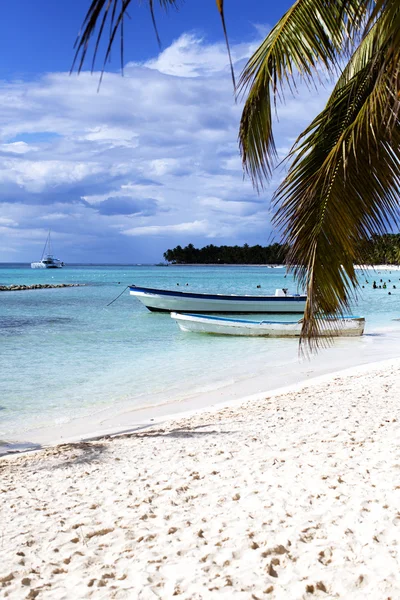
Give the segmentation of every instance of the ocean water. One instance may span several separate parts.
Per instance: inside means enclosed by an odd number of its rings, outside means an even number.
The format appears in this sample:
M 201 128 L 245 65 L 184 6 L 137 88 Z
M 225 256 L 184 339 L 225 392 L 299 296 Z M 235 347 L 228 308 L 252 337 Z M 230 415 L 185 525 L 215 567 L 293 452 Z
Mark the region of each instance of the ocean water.
M 107 409 L 118 410 L 118 406 L 143 407 L 155 404 L 176 402 L 202 390 L 214 390 L 262 373 L 289 373 L 299 360 L 297 340 L 218 337 L 182 333 L 168 314 L 151 313 L 126 290 L 111 306 L 106 306 L 130 284 L 193 291 L 229 293 L 274 293 L 276 288 L 287 287 L 293 293 L 299 291 L 290 275 L 286 276 L 283 268 L 228 266 L 209 267 L 169 266 L 69 266 L 56 270 L 32 270 L 26 265 L 1 264 L 0 269 L 0 285 L 44 283 L 85 283 L 85 287 L 11 292 L 0 292 L 0 440 L 15 440 L 29 430 L 57 425 Z M 400 295 L 400 271 L 384 271 L 360 276 L 361 289 L 353 313 L 367 316 L 366 336 L 356 340 L 336 342 L 345 354 L 368 349 L 368 360 L 393 356 L 400 347 Z M 387 290 L 372 290 L 373 279 L 387 281 Z

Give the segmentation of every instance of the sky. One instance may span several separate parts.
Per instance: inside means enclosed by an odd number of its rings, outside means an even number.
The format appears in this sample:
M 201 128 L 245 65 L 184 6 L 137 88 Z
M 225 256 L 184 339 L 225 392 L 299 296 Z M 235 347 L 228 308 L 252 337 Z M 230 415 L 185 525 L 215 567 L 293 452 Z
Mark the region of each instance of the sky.
M 271 181 L 259 195 L 243 174 L 237 139 L 242 104 L 234 101 L 227 54 L 215 0 L 189 0 L 167 14 L 157 10 L 157 23 L 162 44 L 159 48 L 145 2 L 133 0 L 125 30 L 124 71 L 121 75 L 119 50 L 116 46 L 98 90 L 104 47 L 100 47 L 99 58 L 91 74 L 91 60 L 87 60 L 80 74 L 70 72 L 74 54 L 74 42 L 90 2 L 81 0 L 20 0 L 3 6 L 0 33 L 0 262 L 29 262 L 40 259 L 47 233 L 51 229 L 54 254 L 66 263 L 153 263 L 163 260 L 163 252 L 178 245 L 267 244 L 279 240 L 279 233 L 273 228 L 271 198 L 284 174 L 284 167 L 277 168 Z M 225 0 L 226 20 L 236 75 L 268 31 L 289 7 L 289 1 Z M 279 106 L 275 132 L 279 155 L 282 160 L 298 135 L 324 106 L 329 88 L 308 90 L 300 83 L 295 98 L 286 93 L 284 104 Z

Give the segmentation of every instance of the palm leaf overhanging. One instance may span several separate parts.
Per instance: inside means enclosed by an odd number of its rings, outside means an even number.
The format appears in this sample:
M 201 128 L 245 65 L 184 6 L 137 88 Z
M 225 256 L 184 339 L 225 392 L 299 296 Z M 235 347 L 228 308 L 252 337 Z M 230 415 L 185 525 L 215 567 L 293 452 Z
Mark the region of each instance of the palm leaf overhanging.
M 325 108 L 299 137 L 289 155 L 291 161 L 287 175 L 275 195 L 277 211 L 275 221 L 283 233 L 283 242 L 290 246 L 287 264 L 307 291 L 307 301 L 303 324 L 302 337 L 313 349 L 318 343 L 321 318 L 328 314 L 343 314 L 358 288 L 354 264 L 360 261 L 360 243 L 377 232 L 382 233 L 397 222 L 400 182 L 400 0 L 297 0 L 271 31 L 247 63 L 239 82 L 239 91 L 246 96 L 239 132 L 239 141 L 244 167 L 258 190 L 271 177 L 277 157 L 272 128 L 272 111 L 277 99 L 281 98 L 285 89 L 295 90 L 298 76 L 311 85 L 325 73 L 338 79 Z M 123 44 L 123 21 L 132 0 L 93 0 L 78 39 L 75 59 L 82 68 L 90 40 L 98 26 L 93 65 L 107 19 L 111 22 L 105 63 L 119 29 L 121 33 L 121 60 Z M 156 0 L 162 8 L 176 7 L 178 0 Z M 223 0 L 216 0 L 226 38 Z M 143 0 L 149 7 L 154 24 L 154 0 Z
M 360 242 L 376 232 L 382 233 L 397 221 L 400 177 L 399 81 L 399 5 L 397 0 L 382 0 L 380 10 L 370 2 L 299 0 L 277 25 L 250 60 L 241 77 L 241 87 L 251 86 L 242 117 L 240 140 L 244 165 L 257 186 L 271 172 L 275 156 L 271 124 L 271 101 L 267 109 L 263 101 L 264 90 L 276 97 L 285 83 L 293 84 L 294 70 L 309 80 L 323 66 L 334 70 L 346 56 L 348 63 L 342 72 L 325 108 L 298 139 L 290 155 L 292 161 L 288 174 L 275 195 L 277 210 L 275 222 L 283 231 L 284 242 L 291 246 L 287 262 L 307 291 L 307 301 L 302 330 L 302 340 L 306 339 L 312 348 L 318 345 L 321 318 L 328 314 L 342 314 L 348 307 L 358 284 L 353 264 L 360 261 Z M 357 43 L 356 49 L 350 55 L 350 48 Z M 328 35 L 323 37 L 321 29 Z
M 75 45 L 76 50 L 72 68 L 73 70 L 76 64 L 79 72 L 82 69 L 92 37 L 96 38 L 92 61 L 92 72 L 94 68 L 101 38 L 106 35 L 105 28 L 108 21 L 108 42 L 104 58 L 103 67 L 103 71 L 110 56 L 112 47 L 119 31 L 120 35 L 120 48 L 121 68 L 123 68 L 124 61 L 123 56 L 124 30 L 124 19 L 129 16 L 128 9 L 131 4 L 132 0 L 92 0 L 83 23 L 81 30 L 78 35 Z M 144 0 L 143 3 L 148 5 L 157 40 L 160 43 L 154 12 L 154 0 Z M 178 5 L 178 0 L 157 0 L 157 2 L 163 9 L 167 10 Z M 97 26 L 98 28 L 97 36 L 95 35 Z

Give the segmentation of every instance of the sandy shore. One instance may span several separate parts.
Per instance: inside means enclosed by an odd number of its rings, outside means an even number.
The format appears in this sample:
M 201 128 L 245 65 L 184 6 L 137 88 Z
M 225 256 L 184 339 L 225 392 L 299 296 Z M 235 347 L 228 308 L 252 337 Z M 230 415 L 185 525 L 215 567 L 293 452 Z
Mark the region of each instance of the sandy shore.
M 0 596 L 9 598 L 78 599 L 220 599 L 284 599 L 327 598 L 393 600 L 400 597 L 400 403 L 400 360 L 359 368 L 348 374 L 326 376 L 324 381 L 302 384 L 297 390 L 184 418 L 128 436 L 52 448 L 30 455 L 1 459 L 1 537 Z
M 390 265 L 383 264 L 379 265 L 354 265 L 356 269 L 358 269 L 364 271 L 377 271 L 375 272 L 384 271 L 399 271 L 400 269 L 400 265 Z

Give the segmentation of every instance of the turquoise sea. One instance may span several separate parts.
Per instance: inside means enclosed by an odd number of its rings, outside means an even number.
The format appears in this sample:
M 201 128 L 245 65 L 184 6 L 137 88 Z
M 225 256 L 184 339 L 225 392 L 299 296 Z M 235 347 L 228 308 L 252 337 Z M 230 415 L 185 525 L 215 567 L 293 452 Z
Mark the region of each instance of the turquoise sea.
M 0 285 L 44 283 L 85 283 L 85 287 L 28 291 L 0 292 L 0 440 L 17 440 L 31 430 L 43 427 L 51 427 L 93 414 L 104 409 L 118 410 L 119 406 L 141 407 L 175 402 L 199 391 L 212 390 L 263 374 L 270 375 L 273 386 L 284 385 L 299 361 L 297 341 L 218 337 L 182 333 L 167 314 L 150 313 L 127 291 L 110 306 L 106 306 L 130 284 L 169 289 L 180 289 L 226 293 L 274 293 L 276 288 L 287 287 L 292 292 L 298 291 L 290 275 L 286 276 L 283 268 L 231 266 L 134 266 L 78 265 L 56 270 L 31 270 L 28 265 L 2 264 L 0 268 Z M 353 312 L 367 317 L 366 335 L 356 340 L 337 340 L 335 353 L 343 359 L 342 368 L 351 363 L 378 360 L 400 354 L 400 309 L 400 271 L 383 271 L 360 276 L 360 296 Z M 372 290 L 372 281 L 381 279 L 387 283 L 387 289 Z M 319 360 L 330 360 L 330 350 L 321 350 Z

